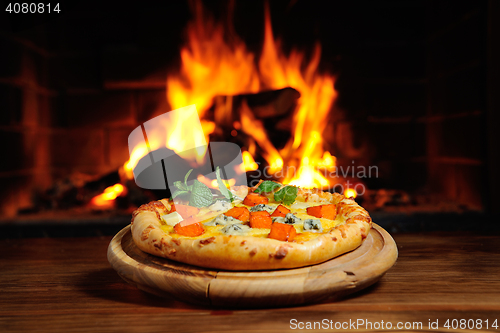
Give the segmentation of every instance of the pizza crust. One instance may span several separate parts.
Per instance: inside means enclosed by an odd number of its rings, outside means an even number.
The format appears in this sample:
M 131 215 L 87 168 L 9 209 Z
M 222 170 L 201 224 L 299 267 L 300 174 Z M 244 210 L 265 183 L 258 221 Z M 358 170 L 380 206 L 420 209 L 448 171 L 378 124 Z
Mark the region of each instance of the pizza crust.
M 357 248 L 367 236 L 371 225 L 371 219 L 367 212 L 354 201 L 339 194 L 334 194 L 314 189 L 299 189 L 297 200 L 308 202 L 337 204 L 337 212 L 346 219 L 345 223 L 314 239 L 300 243 L 279 241 L 274 239 L 248 236 L 218 235 L 203 238 L 173 237 L 162 230 L 160 216 L 170 211 L 170 203 L 166 200 L 155 201 L 140 207 L 134 212 L 131 224 L 132 235 L 135 243 L 142 251 L 158 256 L 189 264 L 208 268 L 230 270 L 268 270 L 303 267 L 320 263 L 333 258 Z

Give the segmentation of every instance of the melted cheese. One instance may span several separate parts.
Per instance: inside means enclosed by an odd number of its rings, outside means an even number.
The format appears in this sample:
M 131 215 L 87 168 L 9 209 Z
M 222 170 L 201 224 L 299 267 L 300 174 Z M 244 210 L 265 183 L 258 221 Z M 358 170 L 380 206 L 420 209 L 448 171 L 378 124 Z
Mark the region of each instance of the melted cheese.
M 309 202 L 295 201 L 290 207 L 291 211 L 295 210 L 306 209 L 310 207 L 317 206 L 325 204 L 326 203 L 318 202 Z
M 320 220 L 323 228 L 323 233 L 304 231 L 303 224 L 295 224 L 293 225 L 297 232 L 297 235 L 293 241 L 302 243 L 316 238 L 323 234 L 327 233 L 336 227 L 345 223 L 345 218 L 338 214 L 335 220 L 315 217 L 307 214 L 307 208 L 309 207 L 321 205 L 326 203 L 315 203 L 297 202 L 290 206 L 290 211 L 302 220 L 311 219 L 316 219 Z M 225 227 L 223 225 L 209 226 L 204 225 L 205 232 L 201 235 L 196 237 L 190 237 L 182 236 L 174 232 L 173 226 L 162 224 L 161 229 L 166 233 L 175 238 L 202 239 L 208 238 L 210 237 L 224 235 L 220 230 Z M 271 230 L 269 229 L 257 228 L 250 228 L 247 232 L 241 233 L 240 236 L 257 237 L 266 238 Z M 271 202 L 266 205 L 275 208 L 280 204 Z M 244 205 L 241 203 L 237 203 L 233 206 L 250 208 L 252 207 Z M 212 220 L 213 217 L 200 222 L 203 224 Z M 204 211 L 200 209 L 200 215 Z

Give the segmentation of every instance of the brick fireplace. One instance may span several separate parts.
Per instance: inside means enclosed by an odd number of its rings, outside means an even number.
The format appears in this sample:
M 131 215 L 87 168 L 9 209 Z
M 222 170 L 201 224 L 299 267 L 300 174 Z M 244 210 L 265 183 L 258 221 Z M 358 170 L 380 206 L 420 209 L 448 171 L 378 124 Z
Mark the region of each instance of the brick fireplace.
M 494 96 L 498 83 L 498 5 L 493 1 L 425 1 L 367 2 L 362 6 L 325 2 L 271 2 L 274 32 L 283 36 L 285 50 L 295 44 L 308 49 L 319 39 L 322 44 L 322 67 L 335 73 L 338 98 L 332 110 L 330 140 L 338 160 L 359 165 L 377 165 L 380 177 L 366 180 L 367 188 L 374 191 L 383 189 L 426 194 L 452 203 L 453 211 L 496 211 L 498 177 L 494 172 L 498 167 L 498 97 Z M 37 209 L 41 195 L 56 184 L 87 182 L 117 170 L 129 157 L 127 137 L 134 128 L 154 116 L 170 110 L 166 100 L 166 72 L 179 65 L 178 53 L 183 41 L 184 26 L 190 18 L 189 3 L 179 2 L 159 6 L 148 4 L 136 11 L 127 7 L 118 10 L 111 6 L 98 11 L 73 5 L 64 15 L 41 24 L 4 17 L 0 33 L 3 60 L 0 69 L 0 135 L 5 154 L 0 165 L 0 207 L 2 217 L 15 221 L 19 214 Z M 205 4 L 220 19 L 224 19 L 232 6 L 236 31 L 251 48 L 258 50 L 262 34 L 263 3 L 219 2 Z

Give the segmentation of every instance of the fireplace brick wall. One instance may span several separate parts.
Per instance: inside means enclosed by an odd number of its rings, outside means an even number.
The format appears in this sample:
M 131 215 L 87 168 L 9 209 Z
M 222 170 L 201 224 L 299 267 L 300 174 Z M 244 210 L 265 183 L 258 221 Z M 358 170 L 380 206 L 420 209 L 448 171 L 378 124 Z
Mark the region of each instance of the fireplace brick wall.
M 154 51 L 112 43 L 97 44 L 85 33 L 76 34 L 71 38 L 65 38 L 75 22 L 69 20 L 52 25 L 33 27 L 16 33 L 3 28 L 0 34 L 0 45 L 2 49 L 2 62 L 0 66 L 0 137 L 4 153 L 0 163 L 0 214 L 4 217 L 14 217 L 20 210 L 32 208 L 36 194 L 53 186 L 55 181 L 83 174 L 96 176 L 116 170 L 128 160 L 129 154 L 127 145 L 129 133 L 136 127 L 156 114 L 168 111 L 165 96 L 166 65 L 171 51 Z M 95 38 L 99 31 L 89 32 Z
M 2 156 L 0 166 L 0 179 L 1 183 L 0 198 L 3 216 L 11 216 L 17 213 L 18 207 L 31 205 L 32 190 L 37 186 L 47 186 L 51 181 L 48 171 L 50 160 L 47 148 L 49 144 L 46 128 L 49 124 L 51 113 L 51 106 L 57 93 L 48 87 L 48 52 L 39 47 L 28 38 L 22 38 L 3 32 L 0 35 L 0 43 L 2 50 L 2 59 L 0 67 L 0 103 L 1 107 L 0 126 L 0 139 L 2 143 Z
M 344 7 L 332 13 L 325 11 L 320 27 L 334 31 L 324 33 L 324 60 L 340 73 L 335 85 L 339 93 L 334 128 L 352 128 L 354 139 L 367 146 L 358 161 L 379 166 L 380 177 L 369 182 L 368 188 L 395 188 L 432 192 L 447 199 L 482 207 L 484 200 L 488 158 L 485 148 L 487 115 L 486 96 L 487 47 L 486 32 L 488 1 L 428 1 L 368 3 L 364 7 L 349 9 L 356 21 L 347 20 Z M 127 137 L 131 130 L 156 114 L 170 110 L 165 98 L 165 79 L 169 64 L 175 68 L 184 25 L 190 17 L 184 3 L 180 8 L 136 13 L 131 10 L 122 18 L 116 18 L 123 14 L 112 10 L 106 13 L 90 10 L 68 14 L 46 24 L 15 30 L 4 21 L 0 27 L 0 46 L 2 50 L 0 68 L 0 138 L 5 155 L 0 164 L 0 215 L 11 216 L 32 205 L 33 193 L 52 186 L 54 181 L 78 173 L 97 175 L 117 169 L 128 159 Z M 354 156 L 342 156 L 350 162 Z
M 487 160 L 486 153 L 486 111 L 487 34 L 487 1 L 478 1 L 455 6 L 453 10 L 448 9 L 456 2 L 431 2 L 428 7 L 428 23 L 427 54 L 427 74 L 428 86 L 426 119 L 427 135 L 427 164 L 429 172 L 429 184 L 433 190 L 461 203 L 481 207 L 485 201 L 488 187 L 486 175 Z
M 372 3 L 356 10 L 359 22 L 368 22 L 353 37 L 340 65 L 342 69 L 336 87 L 339 92 L 338 107 L 344 110 L 346 121 L 352 124 L 355 137 L 365 149 L 355 159 L 359 164 L 378 166 L 378 177 L 364 180 L 368 188 L 374 190 L 386 188 L 410 191 L 420 191 L 426 182 L 427 170 L 425 162 L 426 146 L 426 126 L 423 120 L 425 116 L 427 87 L 425 53 L 425 43 L 426 33 L 425 24 L 426 2 Z
M 356 43 L 343 58 L 347 58 L 338 82 L 340 106 L 346 110 L 346 118 L 355 128 L 355 135 L 368 143 L 367 152 L 373 156 L 371 163 L 379 167 L 380 178 L 367 180 L 368 188 L 392 188 L 412 191 L 416 193 L 431 193 L 442 200 L 453 202 L 467 208 L 482 209 L 487 201 L 488 180 L 486 171 L 489 160 L 486 152 L 487 142 L 487 94 L 486 80 L 487 66 L 487 23 L 488 1 L 429 1 L 424 2 L 399 2 L 397 6 L 372 4 L 359 12 L 361 20 L 369 20 L 369 12 L 383 11 L 390 19 L 373 27 L 370 32 L 362 32 Z

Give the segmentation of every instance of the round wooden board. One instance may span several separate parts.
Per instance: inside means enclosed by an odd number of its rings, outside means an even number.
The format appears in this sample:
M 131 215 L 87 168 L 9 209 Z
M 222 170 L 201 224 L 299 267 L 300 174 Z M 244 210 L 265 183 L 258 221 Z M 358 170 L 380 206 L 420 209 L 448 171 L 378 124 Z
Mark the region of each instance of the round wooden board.
M 398 256 L 397 247 L 391 236 L 380 226 L 374 224 L 369 234 L 360 247 L 355 250 L 323 263 L 302 268 L 270 271 L 252 271 L 248 272 L 213 270 L 184 264 L 147 254 L 136 247 L 131 235 L 130 226 L 125 227 L 113 238 L 108 248 L 107 256 L 111 265 L 125 281 L 147 292 L 190 303 L 226 307 L 267 307 L 286 306 L 320 302 L 328 298 L 338 298 L 370 286 L 381 278 L 385 272 L 393 266 Z

